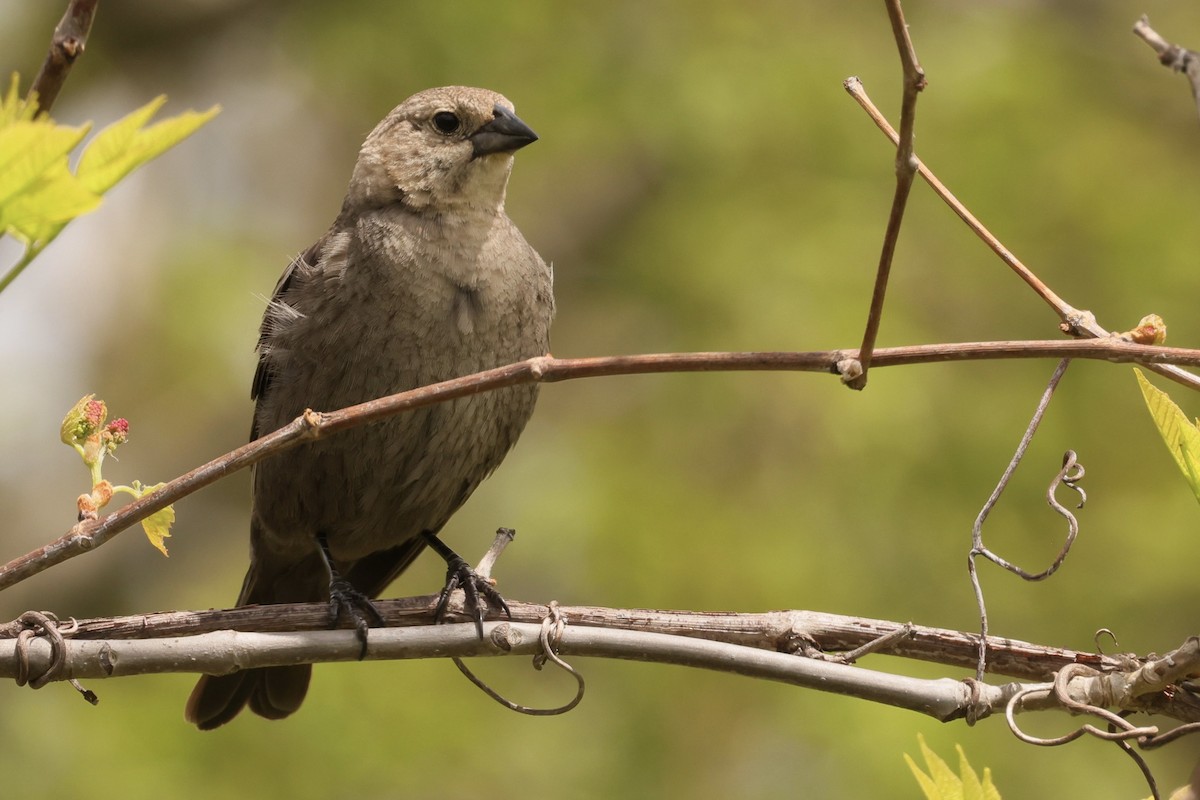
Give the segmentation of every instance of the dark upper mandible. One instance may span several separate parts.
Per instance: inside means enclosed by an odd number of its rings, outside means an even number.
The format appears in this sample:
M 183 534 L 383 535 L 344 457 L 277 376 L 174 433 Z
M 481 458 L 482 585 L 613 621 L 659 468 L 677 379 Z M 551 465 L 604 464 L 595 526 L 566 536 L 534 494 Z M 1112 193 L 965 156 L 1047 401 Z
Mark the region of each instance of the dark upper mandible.
M 537 134 L 510 110 L 498 104 L 494 108 L 494 118 L 470 136 L 473 146 L 473 154 L 475 158 L 494 153 L 513 152 L 537 140 Z

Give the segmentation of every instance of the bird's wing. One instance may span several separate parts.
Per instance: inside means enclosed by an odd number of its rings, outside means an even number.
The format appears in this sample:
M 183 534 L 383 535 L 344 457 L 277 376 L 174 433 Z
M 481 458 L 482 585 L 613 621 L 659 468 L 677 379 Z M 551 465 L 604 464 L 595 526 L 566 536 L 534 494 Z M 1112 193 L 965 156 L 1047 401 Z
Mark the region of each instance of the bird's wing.
M 327 237 L 323 237 L 291 261 L 278 280 L 260 326 L 260 335 L 256 348 L 259 357 L 251 388 L 251 398 L 261 405 L 270 388 L 274 378 L 274 371 L 267 356 L 270 333 L 272 305 L 284 302 L 283 298 L 290 288 L 299 268 L 314 266 L 326 242 Z M 252 424 L 250 441 L 257 439 L 262 432 L 258 430 L 257 413 Z

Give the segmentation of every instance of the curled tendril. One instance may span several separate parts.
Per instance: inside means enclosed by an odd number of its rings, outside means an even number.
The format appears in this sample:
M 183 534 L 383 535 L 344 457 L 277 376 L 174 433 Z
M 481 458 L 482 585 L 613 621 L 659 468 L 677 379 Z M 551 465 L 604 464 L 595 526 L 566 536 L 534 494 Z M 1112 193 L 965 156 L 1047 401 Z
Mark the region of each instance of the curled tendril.
M 557 601 L 551 601 L 547 615 L 543 619 L 539 637 L 543 649 L 533 659 L 533 667 L 540 671 L 548 660 L 567 672 L 576 680 L 577 688 L 575 696 L 567 703 L 561 706 L 550 708 L 535 708 L 523 705 L 507 699 L 489 686 L 471 671 L 460 658 L 451 658 L 455 665 L 469 681 L 499 704 L 513 711 L 532 716 L 549 716 L 563 714 L 575 708 L 583 698 L 586 686 L 583 676 L 555 652 L 561 640 L 566 627 L 566 621 L 561 612 Z
M 1106 636 L 1111 639 L 1114 647 L 1120 648 L 1119 642 L 1114 632 L 1108 628 L 1100 628 L 1095 633 L 1093 639 L 1098 653 L 1105 654 L 1101 643 L 1101 639 Z
M 79 626 L 77 620 L 71 618 L 65 625 L 51 612 L 26 611 L 16 621 L 17 632 L 15 652 L 17 664 L 15 680 L 18 686 L 28 685 L 34 689 L 39 689 L 59 678 L 67 663 L 67 648 L 65 638 L 75 633 Z M 36 637 L 45 637 L 50 646 L 50 663 L 40 675 L 33 676 L 29 656 L 29 644 Z M 84 687 L 73 677 L 67 681 L 93 706 L 99 702 L 97 695 Z

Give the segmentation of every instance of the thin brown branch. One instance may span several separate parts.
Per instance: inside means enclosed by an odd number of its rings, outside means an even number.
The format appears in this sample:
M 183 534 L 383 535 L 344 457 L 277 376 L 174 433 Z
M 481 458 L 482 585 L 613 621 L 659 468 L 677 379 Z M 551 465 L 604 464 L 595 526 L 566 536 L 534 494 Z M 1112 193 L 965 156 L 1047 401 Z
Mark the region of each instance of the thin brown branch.
M 328 413 L 310 411 L 275 432 L 221 456 L 181 476 L 101 519 L 80 522 L 57 540 L 17 558 L 0 568 L 0 591 L 55 565 L 102 545 L 113 536 L 180 499 L 228 475 L 304 442 L 416 408 L 518 384 L 560 381 L 605 376 L 681 372 L 752 371 L 804 371 L 836 374 L 840 363 L 853 356 L 853 350 L 805 352 L 712 352 L 656 354 L 567 359 L 540 357 L 397 394 Z M 1143 364 L 1152 369 L 1165 363 L 1200 366 L 1200 351 L 1133 344 L 1114 337 L 1095 341 L 1004 341 L 913 346 L 877 349 L 874 360 L 876 366 L 996 359 L 1071 357 Z
M 52 37 L 46 58 L 30 89 L 29 98 L 35 98 L 37 113 L 48 113 L 55 101 L 74 63 L 84 51 L 99 0 L 71 0 Z
M 915 154 L 918 173 L 944 202 L 966 223 L 968 227 L 1046 302 L 1056 311 L 1064 322 L 1069 322 L 1080 314 L 1047 286 L 991 233 L 950 191 Z M 899 142 L 899 135 L 879 109 L 874 105 L 858 77 L 851 77 L 844 82 L 845 88 L 871 118 L 883 133 L 894 143 Z
M 1102 338 L 1110 335 L 1108 331 L 1098 324 L 1091 312 L 1074 308 L 1059 296 L 1009 250 L 970 212 L 921 160 L 914 155 L 918 173 L 935 192 L 951 209 L 983 242 L 1057 313 L 1065 333 L 1079 337 Z M 899 135 L 869 98 L 860 80 L 855 76 L 844 81 L 845 88 L 889 139 L 895 144 L 899 141 Z M 1194 389 L 1200 389 L 1200 377 L 1172 365 L 1165 364 L 1147 365 L 1147 368 L 1163 376 Z
M 1200 53 L 1169 42 L 1150 26 L 1147 15 L 1143 15 L 1133 26 L 1133 32 L 1149 45 L 1158 55 L 1160 63 L 1176 72 L 1182 73 L 1189 79 L 1194 99 L 1200 111 Z
M 860 390 L 864 388 L 881 324 L 888 282 L 901 227 L 916 168 L 913 145 L 917 97 L 926 85 L 925 74 L 918 62 L 899 0 L 887 0 L 886 5 L 902 63 L 903 85 L 901 129 L 898 141 L 895 166 L 896 186 L 886 228 L 866 325 L 856 364 L 843 374 L 847 386 Z

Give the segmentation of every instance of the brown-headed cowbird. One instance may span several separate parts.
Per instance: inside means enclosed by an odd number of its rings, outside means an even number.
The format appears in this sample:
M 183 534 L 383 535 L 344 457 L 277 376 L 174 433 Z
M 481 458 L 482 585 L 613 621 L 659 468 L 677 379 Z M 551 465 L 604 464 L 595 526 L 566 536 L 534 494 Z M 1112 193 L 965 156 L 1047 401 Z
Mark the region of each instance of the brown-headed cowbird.
M 340 214 L 324 236 L 289 265 L 277 285 L 262 324 L 252 396 L 257 400 L 251 438 L 277 430 L 307 409 L 330 410 L 548 353 L 548 330 L 553 315 L 552 272 L 504 213 L 505 193 L 515 151 L 538 139 L 502 95 L 477 88 L 445 87 L 420 92 L 401 103 L 370 133 L 361 149 Z M 254 472 L 250 567 L 238 600 L 238 605 L 330 601 L 332 615 L 351 614 L 365 641 L 365 614 L 378 617 L 368 599 L 378 596 L 429 544 L 448 561 L 451 582 L 491 593 L 435 535 L 512 448 L 534 409 L 536 386 L 521 385 L 429 406 L 307 443 L 258 464 Z M 274 719 L 296 712 L 306 693 L 312 666 L 296 665 L 201 677 L 187 704 L 186 719 L 207 730 L 228 722 L 247 704 L 258 715 Z

